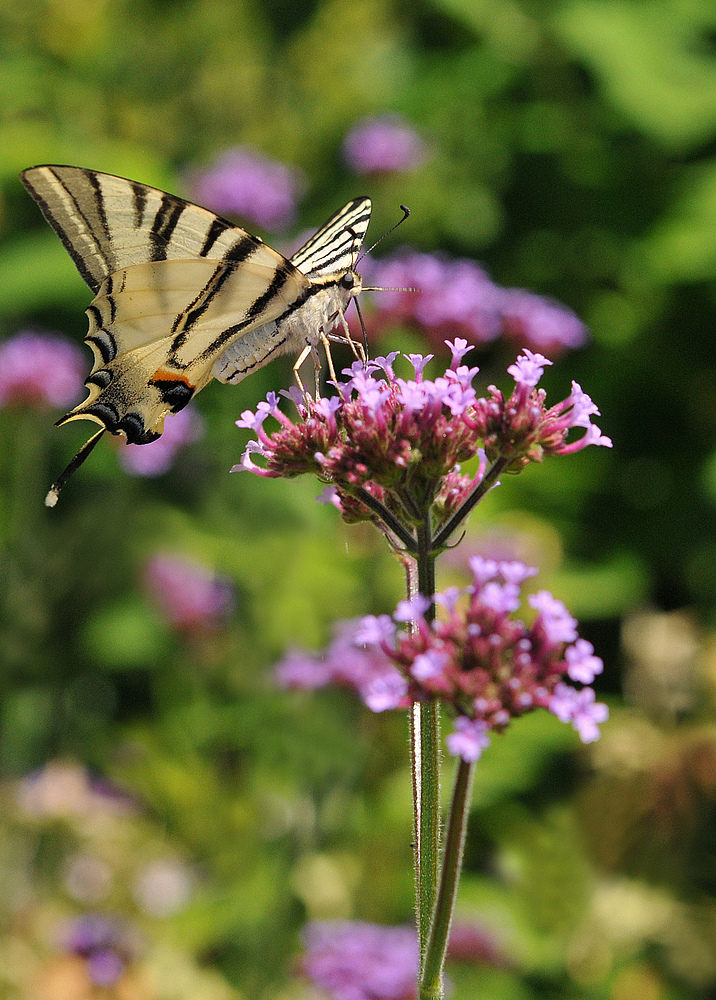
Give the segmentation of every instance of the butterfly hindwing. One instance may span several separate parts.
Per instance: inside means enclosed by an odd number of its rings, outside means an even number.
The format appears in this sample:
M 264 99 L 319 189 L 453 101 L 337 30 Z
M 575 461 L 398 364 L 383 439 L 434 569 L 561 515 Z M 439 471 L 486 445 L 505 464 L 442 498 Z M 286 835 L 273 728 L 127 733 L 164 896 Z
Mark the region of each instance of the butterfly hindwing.
M 144 443 L 161 434 L 166 413 L 179 410 L 209 381 L 214 361 L 235 341 L 282 315 L 302 296 L 309 284 L 308 279 L 270 248 L 260 243 L 251 257 L 238 267 L 200 258 L 140 263 L 107 276 L 87 311 L 90 325 L 86 340 L 94 352 L 94 364 L 86 384 L 90 395 L 60 422 L 87 417 L 103 424 L 113 433 L 124 432 L 133 443 Z M 255 345 L 257 365 L 275 346 L 264 338 Z

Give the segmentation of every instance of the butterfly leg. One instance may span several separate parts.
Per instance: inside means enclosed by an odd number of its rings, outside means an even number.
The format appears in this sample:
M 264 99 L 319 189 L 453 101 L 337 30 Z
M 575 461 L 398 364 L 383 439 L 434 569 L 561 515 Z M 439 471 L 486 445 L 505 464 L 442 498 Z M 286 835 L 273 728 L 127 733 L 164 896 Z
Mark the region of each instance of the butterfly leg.
M 293 366 L 293 373 L 297 384 L 305 400 L 310 399 L 310 395 L 305 388 L 300 375 L 299 370 L 305 360 L 312 351 L 312 345 L 307 342 Z
M 336 342 L 343 343 L 348 342 L 356 358 L 361 360 L 365 363 L 367 357 L 362 345 L 358 343 L 353 339 L 347 322 L 343 313 L 341 311 L 337 317 L 343 329 L 344 336 L 335 338 L 331 338 Z
M 325 352 L 328 366 L 331 377 L 334 384 L 337 384 L 337 378 L 333 362 L 330 346 L 329 337 L 328 338 L 321 328 L 320 336 Z

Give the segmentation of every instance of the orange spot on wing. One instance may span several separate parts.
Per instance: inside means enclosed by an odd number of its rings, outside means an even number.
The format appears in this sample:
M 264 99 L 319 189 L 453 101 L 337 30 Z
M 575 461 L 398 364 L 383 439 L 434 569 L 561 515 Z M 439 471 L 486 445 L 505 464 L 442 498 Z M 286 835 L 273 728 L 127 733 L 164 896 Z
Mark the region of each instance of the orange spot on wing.
M 179 373 L 166 371 L 159 369 L 154 374 L 152 377 L 152 381 L 171 381 L 180 382 L 186 385 L 191 389 L 194 390 L 195 386 L 183 375 Z

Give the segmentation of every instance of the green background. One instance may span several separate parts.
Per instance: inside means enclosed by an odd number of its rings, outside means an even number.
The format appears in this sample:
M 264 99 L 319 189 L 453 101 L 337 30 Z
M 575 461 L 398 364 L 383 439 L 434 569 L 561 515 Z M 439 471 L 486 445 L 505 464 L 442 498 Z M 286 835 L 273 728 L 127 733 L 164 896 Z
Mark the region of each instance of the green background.
M 573 378 L 596 400 L 613 446 L 550 461 L 504 483 L 472 517 L 467 536 L 440 571 L 439 585 L 464 581 L 466 555 L 499 544 L 541 567 L 538 583 L 565 601 L 606 663 L 597 687 L 613 711 L 601 742 L 586 751 L 570 730 L 544 714 L 527 717 L 494 742 L 479 767 L 458 913 L 488 929 L 506 957 L 503 966 L 451 965 L 456 998 L 698 998 L 716 988 L 716 644 L 716 338 L 716 13 L 708 0 L 458 0 L 293 2 L 0 0 L 0 338 L 37 325 L 82 342 L 89 294 L 59 242 L 17 180 L 20 169 L 44 162 L 86 165 L 186 194 L 186 176 L 226 148 L 246 143 L 305 172 L 306 190 L 296 231 L 319 223 L 351 196 L 373 198 L 373 239 L 390 227 L 406 202 L 412 217 L 378 254 L 403 243 L 482 261 L 496 281 L 556 297 L 580 313 L 592 331 L 588 347 L 560 356 L 542 380 L 552 403 L 565 397 Z M 164 477 L 144 481 L 120 471 L 113 442 L 103 441 L 51 512 L 41 504 L 48 485 L 83 441 L 88 424 L 54 429 L 57 414 L 13 407 L 0 412 L 0 764 L 3 780 L 0 838 L 0 997 L 34 999 L 25 966 L 38 974 L 57 958 L 52 928 L 83 909 L 67 892 L 62 872 L 77 852 L 102 858 L 113 874 L 112 889 L 93 909 L 121 914 L 145 941 L 136 967 L 153 971 L 158 998 L 313 998 L 295 965 L 300 927 L 309 919 L 353 918 L 392 924 L 411 920 L 410 786 L 404 717 L 371 715 L 346 691 L 288 694 L 274 689 L 270 669 L 289 647 L 321 648 L 336 619 L 390 611 L 403 592 L 401 571 L 371 528 L 343 526 L 334 510 L 315 504 L 319 483 L 227 475 L 247 439 L 233 424 L 243 410 L 291 380 L 288 361 L 271 365 L 234 389 L 212 383 L 197 401 L 208 429 Z M 161 621 L 141 586 L 142 566 L 157 551 L 188 555 L 233 580 L 237 610 L 225 627 L 205 637 L 184 640 Z M 51 761 L 87 767 L 134 794 L 142 809 L 101 823 L 76 810 L 33 819 L 17 803 L 17 781 Z M 339 148 L 348 129 L 366 114 L 397 111 L 426 138 L 431 156 L 415 172 L 356 178 L 345 168 Z M 129 888 L 140 864 L 162 856 L 181 860 L 195 876 L 188 906 L 162 920 L 142 913 Z M 516 344 L 498 341 L 476 356 L 485 382 L 507 387 Z M 376 348 L 422 349 L 417 332 L 395 329 Z

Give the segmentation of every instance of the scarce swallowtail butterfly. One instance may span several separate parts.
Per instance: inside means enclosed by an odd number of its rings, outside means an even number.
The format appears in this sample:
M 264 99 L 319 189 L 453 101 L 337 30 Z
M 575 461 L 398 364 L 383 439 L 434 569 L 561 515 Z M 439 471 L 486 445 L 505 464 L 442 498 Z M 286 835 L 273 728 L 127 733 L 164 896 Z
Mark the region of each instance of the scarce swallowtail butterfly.
M 213 377 L 224 383 L 237 383 L 281 353 L 296 353 L 302 360 L 340 326 L 343 340 L 350 340 L 344 314 L 350 300 L 362 290 L 361 277 L 353 270 L 370 220 L 371 202 L 366 196 L 354 199 L 337 212 L 289 260 L 239 227 L 194 204 L 140 183 L 79 167 L 47 165 L 25 169 L 20 178 L 59 237 L 95 297 L 87 309 L 90 329 L 86 337 L 95 359 L 86 383 L 88 397 L 57 422 L 59 426 L 76 419 L 90 419 L 102 427 L 82 448 L 48 493 L 46 504 L 54 506 L 60 488 L 83 461 L 105 431 L 124 435 L 129 443 L 145 444 L 161 436 L 166 415 L 181 410 Z

